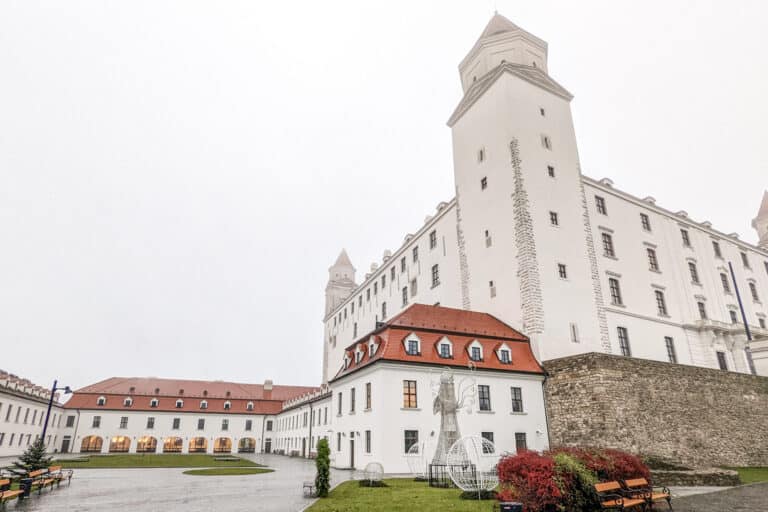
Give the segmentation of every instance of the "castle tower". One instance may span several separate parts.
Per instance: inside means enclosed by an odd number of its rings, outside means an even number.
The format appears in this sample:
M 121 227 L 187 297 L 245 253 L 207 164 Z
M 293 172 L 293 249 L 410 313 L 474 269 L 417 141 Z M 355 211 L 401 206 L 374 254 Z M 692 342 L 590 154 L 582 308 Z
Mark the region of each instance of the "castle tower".
M 329 269 L 329 280 L 326 287 L 326 297 L 325 314 L 326 316 L 337 306 L 350 295 L 356 286 L 355 279 L 355 270 L 344 248 L 342 250 L 335 263 Z
M 752 227 L 757 231 L 759 239 L 758 246 L 764 249 L 768 249 L 768 191 L 765 191 L 759 211 L 756 218 L 752 222 Z
M 548 75 L 548 44 L 496 13 L 459 66 L 464 95 L 448 122 L 452 131 L 461 271 L 462 301 L 465 308 L 489 312 L 530 336 L 535 354 L 542 360 L 585 351 L 611 352 L 600 279 L 583 185 L 570 105 L 572 95 Z

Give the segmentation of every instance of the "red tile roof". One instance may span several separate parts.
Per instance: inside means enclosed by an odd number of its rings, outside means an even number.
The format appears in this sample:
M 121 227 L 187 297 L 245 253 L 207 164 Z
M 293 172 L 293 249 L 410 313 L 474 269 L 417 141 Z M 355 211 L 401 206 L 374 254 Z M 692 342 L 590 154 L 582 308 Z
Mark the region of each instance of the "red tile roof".
M 415 304 L 394 318 L 387 324 L 348 347 L 347 353 L 352 355 L 347 368 L 341 368 L 335 378 L 339 378 L 379 360 L 460 367 L 466 368 L 471 366 L 482 369 L 543 374 L 543 369 L 533 355 L 528 338 L 489 314 L 443 307 Z M 413 333 L 421 340 L 421 353 L 417 355 L 407 354 L 403 341 Z M 439 353 L 438 342 L 446 336 L 452 343 L 452 358 L 442 358 Z M 470 361 L 469 346 L 476 340 L 482 347 L 483 361 Z M 502 363 L 496 352 L 504 343 L 510 348 L 511 363 Z M 354 351 L 361 343 L 367 349 L 359 362 L 355 362 Z M 372 358 L 367 348 L 372 337 L 378 348 Z
M 203 381 L 174 379 L 113 377 L 75 391 L 65 407 L 69 409 L 95 409 L 118 410 L 167 411 L 213 413 L 274 414 L 280 411 L 284 401 L 309 393 L 318 391 L 319 387 L 273 385 L 271 390 L 265 389 L 263 384 L 250 384 L 216 381 Z M 97 399 L 102 396 L 106 398 L 105 406 L 97 406 Z M 207 409 L 200 409 L 200 403 L 203 399 L 209 403 Z M 134 401 L 131 406 L 124 406 L 124 400 L 129 397 Z M 150 407 L 151 399 L 158 399 L 158 407 Z M 175 402 L 180 398 L 183 402 L 183 408 L 177 408 Z M 225 410 L 223 404 L 230 401 L 231 409 Z M 253 402 L 253 410 L 247 410 L 248 402 Z

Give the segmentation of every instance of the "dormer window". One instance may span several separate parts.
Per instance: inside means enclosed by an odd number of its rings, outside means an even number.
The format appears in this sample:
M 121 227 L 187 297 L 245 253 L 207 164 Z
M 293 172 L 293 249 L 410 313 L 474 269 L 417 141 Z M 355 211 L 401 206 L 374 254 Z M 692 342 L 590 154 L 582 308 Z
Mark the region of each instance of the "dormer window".
M 452 343 L 447 337 L 443 337 L 438 343 L 437 347 L 438 353 L 441 358 L 447 359 L 452 357 Z
M 501 349 L 499 352 L 500 361 L 505 364 L 509 364 L 511 363 L 510 352 L 508 349 Z
M 206 400 L 202 400 L 200 403 L 200 409 L 207 409 L 208 407 L 208 403 Z
M 344 369 L 346 369 L 349 367 L 351 359 L 349 356 L 349 354 L 345 354 L 343 361 Z
M 231 403 L 230 401 L 226 401 L 224 404 L 224 410 L 230 410 L 231 408 Z
M 363 356 L 363 351 L 358 349 L 355 353 L 355 362 L 358 363 L 360 362 Z
M 132 406 L 133 401 L 132 400 L 130 397 L 128 397 L 124 399 L 124 405 L 125 407 L 129 407 Z
M 248 402 L 246 406 L 246 409 L 249 411 L 253 411 L 254 409 L 254 403 L 252 402 Z
M 106 398 L 104 396 L 100 396 L 97 400 L 97 406 L 104 406 L 106 402 Z
M 483 359 L 482 345 L 476 340 L 471 343 L 468 349 L 469 356 L 472 361 L 482 361 Z
M 154 408 L 158 407 L 159 403 L 158 399 L 152 399 L 150 402 L 150 407 Z
M 179 399 L 180 400 L 177 400 L 175 404 L 176 408 L 183 408 L 183 404 L 184 404 L 183 400 Z
M 412 333 L 403 340 L 403 346 L 405 351 L 407 355 L 421 355 L 421 339 L 414 333 Z

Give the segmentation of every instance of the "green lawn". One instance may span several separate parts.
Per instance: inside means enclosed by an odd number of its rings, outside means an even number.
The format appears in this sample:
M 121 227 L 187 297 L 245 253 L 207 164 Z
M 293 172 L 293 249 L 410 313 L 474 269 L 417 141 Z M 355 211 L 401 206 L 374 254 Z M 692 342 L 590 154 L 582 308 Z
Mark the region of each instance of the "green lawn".
M 223 467 L 221 468 L 193 469 L 185 471 L 183 473 L 189 475 L 212 476 L 246 475 L 274 472 L 270 469 L 257 467 L 237 467 L 231 468 Z
M 404 512 L 417 510 L 421 512 L 487 512 L 492 509 L 493 500 L 479 501 L 463 500 L 459 498 L 460 490 L 432 488 L 425 482 L 416 482 L 411 479 L 385 479 L 386 487 L 372 488 L 359 486 L 358 481 L 350 481 L 342 483 L 331 492 L 328 498 L 320 499 L 306 512 Z
M 764 482 L 768 481 L 768 467 L 731 467 L 730 469 L 735 470 L 739 473 L 742 483 L 747 484 L 749 483 Z
M 121 454 L 119 455 L 92 455 L 87 457 L 88 461 L 66 460 L 54 461 L 54 464 L 73 469 L 80 468 L 146 468 L 161 467 L 172 468 L 176 467 L 183 468 L 203 467 L 207 468 L 216 467 L 242 467 L 246 466 L 255 467 L 261 466 L 249 460 L 233 457 L 237 460 L 215 460 L 216 456 L 204 454 Z

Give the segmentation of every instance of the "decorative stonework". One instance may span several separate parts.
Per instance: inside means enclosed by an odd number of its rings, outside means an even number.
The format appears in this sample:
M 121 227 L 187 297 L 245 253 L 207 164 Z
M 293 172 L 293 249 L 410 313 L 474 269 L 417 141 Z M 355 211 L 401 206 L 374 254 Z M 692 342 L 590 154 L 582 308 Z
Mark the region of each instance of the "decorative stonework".
M 604 354 L 595 352 L 543 362 L 548 377 L 545 383 L 545 396 L 551 445 L 581 446 L 596 445 L 638 453 L 692 468 L 735 466 L 768 466 L 768 460 L 768 402 L 768 378 L 712 369 Z
M 600 343 L 604 352 L 610 354 L 612 351 L 609 336 L 609 332 L 608 328 L 599 270 L 592 231 L 589 213 L 583 181 L 579 179 L 579 184 L 582 202 L 582 215 L 588 256 L 595 304 L 597 311 L 597 316 L 600 334 Z
M 527 192 L 525 188 L 517 139 L 513 138 L 510 143 L 510 151 L 514 182 L 513 209 L 515 232 L 515 241 L 517 249 L 518 276 L 520 289 L 523 329 L 526 334 L 532 337 L 543 333 L 544 327 L 544 316 L 543 303 L 535 236 L 531 217 Z
M 460 280 L 462 304 L 463 309 L 470 310 L 471 306 L 469 291 L 470 274 L 466 251 L 466 241 L 463 233 L 461 211 L 458 190 L 456 190 L 456 219 L 457 239 L 459 254 Z

